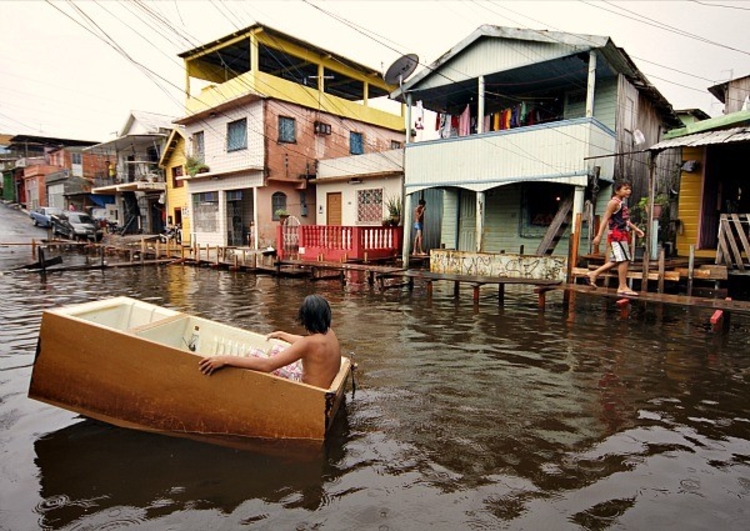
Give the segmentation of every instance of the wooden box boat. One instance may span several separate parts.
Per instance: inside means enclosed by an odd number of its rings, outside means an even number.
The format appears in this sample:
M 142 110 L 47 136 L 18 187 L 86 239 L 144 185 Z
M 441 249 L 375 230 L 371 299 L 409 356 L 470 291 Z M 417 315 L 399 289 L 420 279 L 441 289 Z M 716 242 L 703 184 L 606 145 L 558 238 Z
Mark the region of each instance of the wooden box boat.
M 209 377 L 198 371 L 199 357 L 221 353 L 238 355 L 253 347 L 266 350 L 278 340 L 267 341 L 263 335 L 126 297 L 119 297 L 46 310 L 43 315 L 28 397 L 122 427 L 218 442 L 241 438 L 323 440 L 343 399 L 352 362 L 343 356 L 340 370 L 328 390 L 261 372 L 226 367 Z M 196 343 L 192 337 L 197 326 L 200 333 Z M 195 353 L 187 345 L 195 343 Z

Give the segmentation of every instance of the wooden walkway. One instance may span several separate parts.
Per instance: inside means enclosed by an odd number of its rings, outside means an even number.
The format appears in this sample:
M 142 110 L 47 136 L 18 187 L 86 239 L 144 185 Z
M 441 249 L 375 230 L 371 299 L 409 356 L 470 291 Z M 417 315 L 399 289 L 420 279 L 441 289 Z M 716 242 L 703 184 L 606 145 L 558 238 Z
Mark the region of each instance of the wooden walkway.
M 312 280 L 339 279 L 342 283 L 346 283 L 346 272 L 353 271 L 360 271 L 366 273 L 369 285 L 374 285 L 376 276 L 406 271 L 404 268 L 357 263 L 315 261 L 293 260 L 279 260 L 277 263 L 277 270 L 280 275 L 283 267 L 290 266 L 308 270 Z
M 683 306 L 704 308 L 729 312 L 735 312 L 750 315 L 750 301 L 739 301 L 728 299 L 688 296 L 649 292 L 638 292 L 639 296 L 631 297 L 625 297 L 618 294 L 616 289 L 599 287 L 595 289 L 585 285 L 577 284 L 562 284 L 551 289 L 564 290 L 588 295 L 625 300 L 631 303 L 637 301 Z
M 481 287 L 489 284 L 498 286 L 498 304 L 503 305 L 506 284 L 535 286 L 535 291 L 539 296 L 539 305 L 542 309 L 545 305 L 545 295 L 546 291 L 561 284 L 561 281 L 510 277 L 479 276 L 447 273 L 440 273 L 417 270 L 402 270 L 378 274 L 377 278 L 381 291 L 394 287 L 408 286 L 409 290 L 413 289 L 415 279 L 426 281 L 428 295 L 432 295 L 432 284 L 437 281 L 449 281 L 454 282 L 454 296 L 458 297 L 461 282 L 466 283 L 473 287 L 473 298 L 475 302 L 479 301 Z M 395 283 L 388 283 L 388 279 L 399 279 L 403 282 Z

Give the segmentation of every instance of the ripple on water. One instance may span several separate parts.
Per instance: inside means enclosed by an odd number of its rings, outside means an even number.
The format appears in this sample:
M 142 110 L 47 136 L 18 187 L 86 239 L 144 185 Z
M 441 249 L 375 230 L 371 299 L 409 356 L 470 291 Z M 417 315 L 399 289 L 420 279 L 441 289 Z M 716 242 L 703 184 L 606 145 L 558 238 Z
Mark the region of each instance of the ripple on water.
M 627 318 L 610 304 L 591 297 L 568 314 L 552 293 L 546 313 L 539 314 L 533 293 L 508 289 L 505 307 L 498 307 L 496 294 L 487 294 L 474 306 L 470 290 L 454 301 L 451 288 L 436 289 L 431 301 L 423 289 L 380 292 L 360 285 L 351 289 L 336 283 L 317 283 L 187 267 L 118 270 L 49 276 L 43 283 L 37 275 L 4 275 L 4 294 L 0 304 L 0 352 L 9 378 L 34 355 L 40 315 L 44 308 L 124 294 L 266 333 L 278 328 L 300 332 L 293 319 L 300 301 L 312 291 L 325 295 L 332 303 L 335 327 L 345 352 L 356 352 L 359 389 L 347 403 L 334 443 L 326 444 L 324 460 L 311 464 L 232 452 L 223 462 L 209 462 L 195 478 L 188 471 L 218 455 L 215 448 L 191 449 L 167 438 L 132 439 L 122 429 L 88 447 L 80 430 L 67 435 L 45 425 L 38 408 L 19 410 L 37 434 L 52 431 L 60 454 L 11 429 L 12 449 L 32 447 L 40 454 L 18 462 L 21 477 L 39 477 L 46 496 L 36 511 L 56 527 L 76 530 L 143 526 L 171 516 L 205 529 L 256 524 L 270 528 L 425 528 L 444 529 L 551 528 L 560 523 L 591 529 L 644 527 L 651 518 L 684 513 L 696 527 L 732 529 L 750 494 L 750 417 L 746 406 L 750 390 L 750 335 L 742 333 L 715 336 L 704 329 L 705 314 L 665 309 L 658 318 L 652 308 L 635 308 Z M 71 501 L 69 493 L 86 492 L 94 475 L 104 500 Z M 69 474 L 58 467 L 67 462 L 89 464 L 85 474 Z M 731 323 L 739 331 L 750 329 L 741 316 Z M 0 418 L 9 418 L 10 408 L 0 401 Z M 101 458 L 94 464 L 88 459 L 95 448 Z M 32 489 L 26 499 L 36 500 L 39 492 Z M 725 519 L 716 516 L 716 507 L 721 505 Z

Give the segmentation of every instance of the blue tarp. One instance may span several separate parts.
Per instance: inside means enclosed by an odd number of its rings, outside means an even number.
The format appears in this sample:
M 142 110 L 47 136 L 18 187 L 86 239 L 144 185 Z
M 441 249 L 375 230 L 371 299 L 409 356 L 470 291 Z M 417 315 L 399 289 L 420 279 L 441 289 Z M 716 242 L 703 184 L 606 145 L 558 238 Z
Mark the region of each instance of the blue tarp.
M 104 208 L 106 204 L 115 204 L 115 199 L 114 195 L 106 195 L 90 194 L 89 196 L 90 200 L 100 207 Z

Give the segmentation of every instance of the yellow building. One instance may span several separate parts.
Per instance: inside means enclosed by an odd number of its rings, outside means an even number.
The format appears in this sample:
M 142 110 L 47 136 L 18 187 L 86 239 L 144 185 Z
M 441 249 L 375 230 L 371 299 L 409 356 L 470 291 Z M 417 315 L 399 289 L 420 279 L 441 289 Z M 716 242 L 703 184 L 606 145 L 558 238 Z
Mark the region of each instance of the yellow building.
M 183 243 L 189 243 L 190 228 L 189 199 L 186 182 L 182 178 L 187 175 L 186 168 L 187 157 L 186 152 L 186 143 L 184 135 L 179 128 L 175 128 L 168 137 L 159 164 L 164 172 L 166 184 L 166 201 L 167 217 L 166 221 L 167 225 L 173 224 L 182 227 Z
M 732 267 L 748 263 L 747 258 L 750 254 L 750 245 L 746 236 L 750 211 L 750 196 L 747 192 L 746 166 L 750 150 L 750 110 L 744 110 L 691 124 L 681 129 L 669 132 L 663 141 L 649 149 L 656 154 L 681 149 L 682 156 L 677 217 L 678 228 L 676 240 L 678 255 L 688 256 L 692 248 L 696 257 L 715 259 Z

